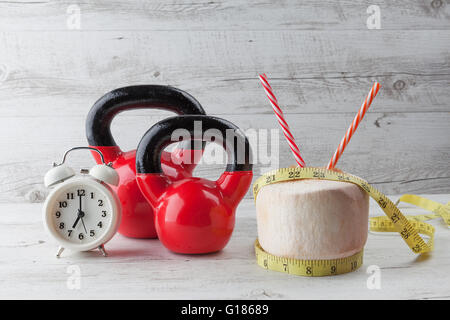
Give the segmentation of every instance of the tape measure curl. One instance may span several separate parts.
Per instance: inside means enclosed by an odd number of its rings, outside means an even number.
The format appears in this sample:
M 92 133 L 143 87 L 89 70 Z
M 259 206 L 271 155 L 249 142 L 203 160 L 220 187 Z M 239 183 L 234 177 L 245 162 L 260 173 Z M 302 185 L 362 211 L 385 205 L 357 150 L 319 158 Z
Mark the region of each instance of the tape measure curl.
M 431 225 L 423 221 L 439 218 L 442 218 L 446 225 L 450 227 L 450 201 L 445 205 L 420 196 L 409 194 L 404 194 L 397 200 L 396 205 L 401 202 L 408 203 L 420 207 L 425 210 L 432 212 L 434 214 L 410 215 L 405 216 L 418 233 L 426 235 L 430 237 L 428 244 L 432 249 L 434 245 L 434 238 L 435 228 Z M 371 231 L 382 232 L 396 232 L 395 227 L 388 217 L 380 216 L 370 218 L 369 222 Z
M 364 180 L 360 178 L 347 173 L 338 172 L 320 168 L 283 168 L 268 172 L 257 179 L 254 184 L 253 191 L 255 201 L 262 187 L 275 183 L 305 179 L 315 179 L 347 182 L 356 184 L 375 200 L 387 216 L 370 218 L 370 231 L 398 232 L 406 243 L 414 253 L 420 254 L 432 251 L 434 243 L 434 227 L 422 221 L 442 217 L 446 223 L 450 226 L 450 203 L 445 205 L 420 197 L 412 195 L 404 195 L 398 201 L 408 202 L 419 206 L 435 213 L 430 215 L 410 216 L 405 216 L 390 199 Z M 355 270 L 362 264 L 362 251 L 350 257 L 330 260 L 303 260 L 279 257 L 266 253 L 256 239 L 255 246 L 255 251 L 259 265 L 267 269 L 305 276 L 319 276 L 339 274 Z M 430 237 L 427 244 L 418 233 L 424 234 Z

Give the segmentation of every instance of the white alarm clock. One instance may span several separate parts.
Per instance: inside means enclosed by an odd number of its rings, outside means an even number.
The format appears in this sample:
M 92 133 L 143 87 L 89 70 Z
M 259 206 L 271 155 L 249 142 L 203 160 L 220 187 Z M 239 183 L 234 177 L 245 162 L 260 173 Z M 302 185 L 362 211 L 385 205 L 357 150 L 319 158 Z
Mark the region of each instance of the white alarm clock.
M 107 255 L 103 245 L 112 238 L 118 229 L 121 217 L 121 206 L 116 194 L 107 184 L 118 185 L 119 177 L 116 171 L 110 165 L 105 163 L 102 153 L 98 149 L 87 147 L 78 147 L 67 150 L 60 165 L 53 163 L 53 168 L 46 173 L 44 180 L 45 187 L 53 188 L 44 203 L 43 212 L 44 225 L 51 236 L 55 238 L 60 245 L 57 254 L 58 258 L 65 248 L 77 251 L 87 251 L 98 248 L 105 257 Z M 95 166 L 91 170 L 81 169 L 80 174 L 76 175 L 74 170 L 65 164 L 66 157 L 69 152 L 81 149 L 88 149 L 99 153 L 103 163 Z

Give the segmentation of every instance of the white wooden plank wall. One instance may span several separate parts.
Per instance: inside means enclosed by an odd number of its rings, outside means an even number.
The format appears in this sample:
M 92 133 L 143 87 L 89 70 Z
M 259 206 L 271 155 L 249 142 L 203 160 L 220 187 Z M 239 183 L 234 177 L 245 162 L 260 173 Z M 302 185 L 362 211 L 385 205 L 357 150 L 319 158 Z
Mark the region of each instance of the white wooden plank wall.
M 344 170 L 362 176 L 386 193 L 450 193 L 450 95 L 450 2 L 444 0 L 360 1 L 112 1 L 0 1 L 0 202 L 40 202 L 46 197 L 41 179 L 52 162 L 59 159 L 66 148 L 85 144 L 84 121 L 89 108 L 101 95 L 117 87 L 135 84 L 169 84 L 190 92 L 201 102 L 208 113 L 231 120 L 243 129 L 279 128 L 257 78 L 259 71 L 268 74 L 307 163 L 311 165 L 325 165 L 373 82 L 380 81 L 382 89 L 338 165 Z M 139 110 L 120 115 L 113 125 L 113 134 L 124 149 L 135 148 L 142 134 L 155 122 L 170 113 Z M 368 6 L 379 5 L 381 12 L 381 30 L 367 30 Z M 67 29 L 69 5 L 77 5 L 80 10 L 80 30 Z M 280 132 L 280 166 L 288 166 L 294 162 Z M 224 166 L 201 165 L 197 171 L 201 176 L 216 177 Z M 88 166 L 92 163 L 80 154 L 73 157 L 73 166 Z M 261 166 L 257 164 L 255 172 L 259 175 Z M 260 142 L 265 147 L 270 140 Z

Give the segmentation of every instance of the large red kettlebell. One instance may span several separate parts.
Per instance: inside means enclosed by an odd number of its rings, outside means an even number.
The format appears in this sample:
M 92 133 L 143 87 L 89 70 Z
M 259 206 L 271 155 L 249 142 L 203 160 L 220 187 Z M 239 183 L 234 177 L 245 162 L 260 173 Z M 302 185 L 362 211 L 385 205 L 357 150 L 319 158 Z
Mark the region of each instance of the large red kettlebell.
M 241 200 L 245 195 L 252 181 L 252 165 L 250 159 L 251 150 L 248 140 L 239 128 L 225 120 L 215 117 L 190 115 L 168 118 L 155 124 L 142 138 L 136 151 L 136 178 L 140 189 L 155 211 L 155 224 L 159 239 L 169 249 L 178 253 L 198 254 L 218 251 L 225 247 L 231 236 L 235 222 L 235 210 Z M 196 177 L 173 178 L 163 172 L 160 160 L 160 156 L 163 149 L 172 142 L 171 137 L 175 129 L 180 129 L 191 138 L 220 143 L 227 152 L 228 158 L 226 170 L 217 181 L 213 181 Z M 195 132 L 197 127 L 201 124 L 201 132 Z M 206 136 L 215 137 L 210 139 Z
M 120 184 L 116 187 L 112 186 L 117 193 L 122 206 L 122 220 L 118 230 L 123 235 L 136 238 L 157 238 L 154 222 L 154 216 L 152 208 L 143 196 L 136 183 L 135 174 L 135 156 L 136 150 L 124 152 L 116 145 L 111 133 L 110 126 L 113 119 L 117 114 L 123 111 L 142 108 L 168 110 L 180 114 L 206 114 L 198 101 L 186 92 L 170 86 L 148 85 L 139 85 L 120 88 L 107 93 L 94 104 L 87 117 L 86 124 L 86 134 L 89 145 L 99 150 L 103 153 L 106 163 L 111 162 L 118 173 L 120 178 Z M 180 161 L 172 161 L 172 155 L 168 152 L 162 152 L 161 159 L 163 171 L 170 177 L 190 177 L 197 161 L 190 163 L 180 163 Z M 191 152 L 190 147 L 183 146 L 184 150 L 173 150 L 174 156 L 185 157 L 186 152 L 197 157 L 201 157 L 201 152 Z M 93 154 L 99 164 L 101 160 L 95 152 Z

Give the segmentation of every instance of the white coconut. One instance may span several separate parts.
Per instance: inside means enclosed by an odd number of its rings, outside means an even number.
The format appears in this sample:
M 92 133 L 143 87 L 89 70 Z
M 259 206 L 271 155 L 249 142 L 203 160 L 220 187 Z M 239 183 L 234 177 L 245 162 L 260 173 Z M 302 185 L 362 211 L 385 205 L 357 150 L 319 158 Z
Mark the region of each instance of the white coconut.
M 368 230 L 369 196 L 356 185 L 347 182 L 308 179 L 277 183 L 265 186 L 259 191 L 256 201 L 258 236 L 260 244 L 264 250 L 273 255 L 301 259 L 333 259 L 347 257 L 352 255 L 363 249 L 367 239 Z

